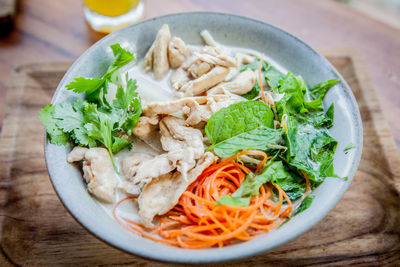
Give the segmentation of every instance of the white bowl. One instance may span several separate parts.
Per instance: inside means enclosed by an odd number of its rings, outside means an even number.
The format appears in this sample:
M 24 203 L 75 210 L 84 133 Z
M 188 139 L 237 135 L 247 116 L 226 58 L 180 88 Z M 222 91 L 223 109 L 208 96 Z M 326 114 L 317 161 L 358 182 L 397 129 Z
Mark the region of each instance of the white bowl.
M 96 43 L 75 61 L 58 86 L 51 103 L 59 103 L 74 94 L 64 88 L 75 77 L 99 77 L 104 73 L 112 58 L 106 51 L 110 44 L 127 42 L 132 45 L 138 58 L 142 58 L 154 40 L 156 33 L 164 23 L 169 24 L 172 35 L 181 37 L 186 43 L 201 44 L 200 31 L 206 29 L 222 44 L 238 46 L 254 49 L 263 53 L 285 68 L 297 75 L 301 75 L 310 86 L 328 79 L 338 78 L 342 81 L 331 88 L 324 100 L 326 106 L 333 102 L 335 106 L 335 124 L 330 130 L 330 134 L 339 142 L 334 161 L 336 173 L 343 177 L 347 175 L 348 179 L 328 178 L 313 192 L 315 196 L 313 203 L 309 209 L 290 220 L 280 228 L 246 242 L 221 248 L 212 248 L 197 250 L 189 250 L 160 244 L 126 231 L 108 215 L 92 198 L 88 193 L 80 171 L 76 166 L 67 163 L 66 157 L 72 147 L 51 145 L 45 138 L 45 154 L 47 166 L 53 185 L 60 199 L 75 219 L 101 240 L 127 252 L 149 258 L 165 261 L 188 263 L 204 263 L 231 260 L 249 256 L 270 250 L 291 240 L 308 230 L 326 215 L 340 199 L 350 184 L 359 164 L 362 148 L 362 125 L 358 107 L 350 88 L 331 64 L 322 56 L 299 39 L 280 29 L 262 22 L 240 16 L 212 13 L 183 13 L 150 19 L 110 34 Z M 342 149 L 350 143 L 355 144 L 356 148 L 346 155 Z

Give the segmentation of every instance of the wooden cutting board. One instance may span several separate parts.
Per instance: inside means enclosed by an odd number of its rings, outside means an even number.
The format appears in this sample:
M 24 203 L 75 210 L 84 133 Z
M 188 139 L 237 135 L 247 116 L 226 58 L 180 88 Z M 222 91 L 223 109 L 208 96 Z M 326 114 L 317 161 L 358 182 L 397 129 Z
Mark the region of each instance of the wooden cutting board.
M 148 260 L 127 254 L 109 246 L 91 235 L 69 215 L 54 192 L 48 177 L 43 154 L 43 128 L 37 118 L 39 109 L 49 102 L 56 86 L 70 64 L 66 63 L 29 64 L 16 69 L 12 74 L 13 85 L 8 91 L 7 108 L 0 141 L 0 217 L 1 234 L 0 262 L 2 266 L 13 265 L 41 266 L 74 265 L 84 266 L 101 265 L 142 265 L 157 266 L 165 264 Z M 234 262 L 234 264 L 246 266 L 253 265 L 316 265 L 345 266 L 400 265 L 400 160 L 378 102 L 376 94 L 366 73 L 363 62 L 351 51 L 343 50 L 325 52 L 328 58 L 342 74 L 353 90 L 359 105 L 364 125 L 364 149 L 359 169 L 352 184 L 336 207 L 319 223 L 308 232 L 295 240 L 268 253 Z M 225 263 L 220 266 L 229 266 L 233 263 Z

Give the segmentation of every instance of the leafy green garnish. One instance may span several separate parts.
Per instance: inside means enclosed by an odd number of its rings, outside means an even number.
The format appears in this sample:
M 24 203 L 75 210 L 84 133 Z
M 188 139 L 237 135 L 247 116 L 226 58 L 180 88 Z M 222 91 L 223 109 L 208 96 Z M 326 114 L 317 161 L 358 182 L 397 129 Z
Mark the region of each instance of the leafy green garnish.
M 341 80 L 337 79 L 331 79 L 324 82 L 322 82 L 316 85 L 309 89 L 309 96 L 310 96 L 312 100 L 319 99 L 323 99 L 328 90 L 333 86 Z
M 280 80 L 278 89 L 279 93 L 283 93 L 284 95 L 280 100 L 276 102 L 276 106 L 279 117 L 286 113 L 287 114 L 292 114 L 305 113 L 309 111 L 304 104 L 304 95 L 306 91 L 305 81 L 300 77 L 295 77 L 292 73 L 288 73 L 284 80 Z
M 246 132 L 253 130 L 261 126 L 272 128 L 273 126 L 273 118 L 274 116 L 272 110 L 265 104 L 259 101 L 244 101 L 229 106 L 220 110 L 211 116 L 205 128 L 205 132 L 213 145 Z
M 343 150 L 345 152 L 355 148 L 356 146 L 352 143 L 350 143 L 350 144 L 346 146 Z
M 114 59 L 103 76 L 102 78 L 76 78 L 65 87 L 69 90 L 72 90 L 77 93 L 86 93 L 86 98 L 89 102 L 93 102 L 99 104 L 99 105 L 110 106 L 105 98 L 108 90 L 107 85 L 110 80 L 113 73 L 134 59 L 134 55 L 130 52 L 124 49 L 117 43 L 110 46 L 112 50 L 114 55 Z
M 68 140 L 68 134 L 64 133 L 57 125 L 58 120 L 54 118 L 55 107 L 53 105 L 49 104 L 48 104 L 40 111 L 39 115 L 39 119 L 43 124 L 44 125 L 52 143 L 58 145 L 65 145 Z
M 265 72 L 265 78 L 267 82 L 267 83 L 273 92 L 277 93 L 280 83 L 280 81 L 285 79 L 285 75 L 273 66 L 270 66 Z
M 40 111 L 39 118 L 45 126 L 48 133 L 50 143 L 59 145 L 63 145 L 69 140 L 73 141 L 76 145 L 93 147 L 103 145 L 107 148 L 114 167 L 116 169 L 113 159 L 113 153 L 116 153 L 125 148 L 129 148 L 132 146 L 131 142 L 121 137 L 124 134 L 130 136 L 142 112 L 140 99 L 138 97 L 136 81 L 131 79 L 126 75 L 126 85 L 124 90 L 119 77 L 115 76 L 120 68 L 135 58 L 133 54 L 121 48 L 119 44 L 115 44 L 111 46 L 115 57 L 104 76 L 101 78 L 86 79 L 81 77 L 67 85 L 67 88 L 73 90 L 78 93 L 86 92 L 86 100 L 78 99 L 73 103 L 65 101 L 54 105 L 49 104 Z M 105 99 L 105 94 L 107 93 L 108 83 L 111 81 L 118 81 L 118 87 L 114 100 L 111 106 Z
M 242 133 L 238 135 L 225 140 L 210 147 L 210 149 L 214 149 L 215 154 L 222 158 L 225 158 L 233 156 L 240 150 L 247 150 L 251 149 L 260 150 L 266 151 L 271 145 L 276 145 L 281 139 L 281 135 L 282 131 L 261 126 L 261 127 L 255 129 L 247 132 Z
M 327 172 L 333 163 L 333 157 L 337 145 L 337 141 L 331 137 L 325 129 L 318 129 L 309 123 L 300 121 L 293 116 L 288 116 L 288 119 L 286 123 L 288 130 L 285 136 L 286 143 L 288 150 L 286 153 L 286 160 L 290 165 L 306 172 L 311 180 L 318 182 L 322 182 L 325 178 Z
M 304 194 L 306 188 L 304 178 L 301 177 L 284 165 L 282 161 L 278 161 L 271 164 L 264 172 L 259 175 L 265 177 L 263 180 L 267 181 L 271 181 L 273 184 L 277 184 L 280 188 L 282 188 L 291 200 L 294 200 L 300 197 Z
M 296 215 L 308 209 L 311 205 L 313 201 L 314 197 L 314 195 L 309 195 L 305 197 L 303 201 L 300 205 L 298 209 L 296 210 L 295 211 L 293 215 Z

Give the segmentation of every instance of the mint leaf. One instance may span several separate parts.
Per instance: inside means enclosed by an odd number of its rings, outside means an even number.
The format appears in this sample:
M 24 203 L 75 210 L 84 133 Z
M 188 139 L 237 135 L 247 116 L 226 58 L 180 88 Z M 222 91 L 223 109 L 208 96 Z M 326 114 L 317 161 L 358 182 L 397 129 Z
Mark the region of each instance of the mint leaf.
M 332 79 L 320 83 L 316 85 L 309 89 L 309 94 L 312 100 L 319 99 L 317 98 L 323 99 L 328 90 L 333 86 L 341 80 L 338 79 Z
M 49 136 L 49 139 L 50 143 L 58 145 L 65 145 L 68 140 L 68 135 L 61 130 L 57 125 L 58 120 L 54 118 L 55 107 L 51 104 L 47 104 L 40 112 L 38 118 L 43 124 L 44 125 Z
M 211 116 L 205 128 L 205 131 L 212 144 L 216 144 L 245 132 L 251 131 L 261 126 L 272 128 L 273 126 L 273 120 L 274 116 L 272 110 L 265 104 L 259 101 L 245 101 L 243 102 L 236 103 L 224 108 L 223 108 Z
M 267 82 L 272 91 L 277 93 L 279 91 L 278 88 L 280 84 L 280 81 L 285 79 L 285 75 L 273 66 L 271 66 L 266 70 L 265 74 L 265 78 Z
M 285 78 L 285 79 L 280 81 L 279 89 L 279 93 L 285 93 L 281 100 L 276 102 L 277 111 L 280 118 L 284 114 L 292 114 L 305 113 L 309 111 L 304 105 L 304 95 L 306 91 L 305 81 L 300 77 L 295 77 L 292 73 L 288 73 Z
M 225 140 L 210 147 L 210 149 L 214 149 L 215 154 L 221 158 L 225 158 L 233 156 L 240 150 L 247 150 L 251 149 L 260 150 L 266 151 L 271 144 L 277 144 L 281 139 L 281 135 L 282 131 L 268 128 L 262 126 L 256 129 L 246 132 L 242 133 L 238 135 Z
M 337 145 L 337 141 L 331 137 L 325 129 L 317 129 L 311 124 L 293 116 L 289 116 L 286 124 L 288 129 L 287 133 L 284 135 L 288 149 L 286 153 L 286 161 L 290 165 L 306 172 L 311 180 L 318 182 L 322 182 L 325 178 L 326 174 L 333 162 L 334 154 Z
M 304 211 L 310 207 L 313 201 L 314 197 L 313 195 L 308 195 L 308 197 L 307 195 L 301 204 L 300 204 L 299 208 L 295 211 L 293 215 L 296 215 Z
M 257 176 L 261 177 L 265 177 L 261 180 L 266 181 L 270 181 L 274 184 L 276 184 L 285 191 L 285 192 L 292 201 L 300 197 L 304 194 L 306 187 L 304 178 L 301 177 L 292 171 L 286 166 L 284 165 L 282 161 L 278 161 L 273 163 L 261 173 Z

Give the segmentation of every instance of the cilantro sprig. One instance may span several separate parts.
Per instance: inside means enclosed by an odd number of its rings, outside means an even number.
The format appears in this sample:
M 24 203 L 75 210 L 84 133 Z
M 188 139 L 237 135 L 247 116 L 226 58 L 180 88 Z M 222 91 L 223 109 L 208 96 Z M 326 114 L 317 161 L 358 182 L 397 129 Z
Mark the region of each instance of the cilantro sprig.
M 123 49 L 118 43 L 110 46 L 114 55 L 114 59 L 103 76 L 102 78 L 75 78 L 74 81 L 66 85 L 67 89 L 72 90 L 77 93 L 85 93 L 86 99 L 78 99 L 73 102 L 65 101 L 60 103 L 47 105 L 39 112 L 39 119 L 44 125 L 48 134 L 50 143 L 58 145 L 65 145 L 69 140 L 76 145 L 92 147 L 103 146 L 108 150 L 113 165 L 116 170 L 113 158 L 114 154 L 125 148 L 131 148 L 132 143 L 122 137 L 125 135 L 130 136 L 142 112 L 140 99 L 136 91 L 137 87 L 135 80 L 125 77 L 126 83 L 125 87 L 119 80 L 115 98 L 111 104 L 108 103 L 105 97 L 108 91 L 109 82 L 115 81 L 114 77 L 119 69 L 134 59 L 133 53 Z

